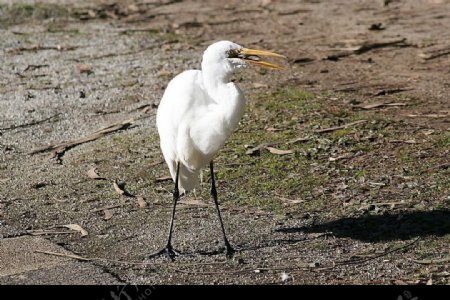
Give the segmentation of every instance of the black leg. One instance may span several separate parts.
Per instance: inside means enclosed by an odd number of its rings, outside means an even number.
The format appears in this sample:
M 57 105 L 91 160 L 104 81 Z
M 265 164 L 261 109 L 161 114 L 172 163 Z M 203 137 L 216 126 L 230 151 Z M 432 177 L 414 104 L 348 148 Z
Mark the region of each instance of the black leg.
M 178 185 L 179 175 L 180 164 L 178 161 L 176 168 L 176 172 L 175 185 L 173 193 L 173 207 L 171 219 L 169 229 L 167 240 L 167 243 L 165 247 L 159 251 L 150 255 L 149 257 L 151 257 L 158 256 L 163 254 L 168 255 L 169 259 L 173 260 L 175 256 L 180 254 L 175 250 L 174 250 L 171 244 L 174 220 L 176 210 L 176 206 L 180 196 L 179 193 Z
M 217 192 L 215 183 L 215 179 L 213 167 L 213 161 L 210 162 L 211 182 L 212 185 L 211 190 L 211 194 L 214 200 L 217 211 L 218 216 L 220 223 L 224 241 L 226 249 L 226 254 L 230 259 L 235 252 L 235 251 L 228 241 L 225 231 L 221 215 L 218 202 Z

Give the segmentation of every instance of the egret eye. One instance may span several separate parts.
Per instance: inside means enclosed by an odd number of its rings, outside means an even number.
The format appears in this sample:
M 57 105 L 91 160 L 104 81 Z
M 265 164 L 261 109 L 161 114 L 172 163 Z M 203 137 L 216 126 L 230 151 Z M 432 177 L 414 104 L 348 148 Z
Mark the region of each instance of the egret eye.
M 228 50 L 227 53 L 227 58 L 238 58 L 239 56 L 240 50 L 238 49 L 230 49 L 232 50 Z

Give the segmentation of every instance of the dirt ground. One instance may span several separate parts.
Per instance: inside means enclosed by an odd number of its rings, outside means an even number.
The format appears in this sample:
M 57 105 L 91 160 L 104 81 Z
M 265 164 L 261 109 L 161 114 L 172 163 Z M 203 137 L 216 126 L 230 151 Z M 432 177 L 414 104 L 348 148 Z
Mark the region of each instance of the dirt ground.
M 0 1 L 0 241 L 21 236 L 37 236 L 59 246 L 37 249 L 46 252 L 62 247 L 80 262 L 83 257 L 121 283 L 155 284 L 449 284 L 450 253 L 450 0 L 344 1 L 305 0 L 301 1 L 175 1 L 171 0 L 107 1 Z M 215 159 L 219 197 L 230 242 L 240 249 L 230 261 L 223 255 L 218 223 L 209 193 L 208 173 L 204 171 L 201 189 L 183 199 L 177 212 L 173 245 L 183 253 L 173 263 L 164 258 L 145 258 L 164 244 L 172 203 L 167 168 L 162 162 L 155 122 L 156 107 L 170 78 L 187 68 L 200 68 L 201 55 L 207 45 L 224 38 L 248 47 L 275 51 L 287 55 L 286 71 L 264 71 L 252 67 L 235 76 L 250 102 L 238 129 Z M 54 279 L 55 283 L 74 283 L 69 267 L 67 275 Z M 0 276 L 0 283 L 16 283 L 11 275 Z

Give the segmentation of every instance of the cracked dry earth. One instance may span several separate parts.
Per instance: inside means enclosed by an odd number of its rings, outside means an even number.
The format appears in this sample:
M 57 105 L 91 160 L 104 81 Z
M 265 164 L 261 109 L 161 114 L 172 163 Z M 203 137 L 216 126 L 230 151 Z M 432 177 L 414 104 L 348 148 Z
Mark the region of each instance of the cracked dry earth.
M 382 1 L 230 1 L 225 4 L 215 1 L 45 1 L 0 1 L 0 246 L 1 260 L 29 264 L 21 252 L 8 250 L 7 242 L 27 237 L 37 246 L 22 248 L 38 260 L 48 257 L 64 260 L 63 267 L 53 275 L 33 273 L 50 267 L 43 262 L 33 270 L 0 271 L 0 283 L 76 283 L 81 273 L 87 278 L 80 283 L 194 284 L 448 284 L 450 256 L 449 167 L 450 134 L 450 1 L 440 0 Z M 274 50 L 289 57 L 284 72 L 265 72 L 252 68 L 236 76 L 250 103 L 239 128 L 216 158 L 219 197 L 229 239 L 241 249 L 230 261 L 221 252 L 220 228 L 208 192 L 208 173 L 196 195 L 184 198 L 178 207 L 173 244 L 184 254 L 171 263 L 163 258 L 146 260 L 146 256 L 164 244 L 171 207 L 171 183 L 159 149 L 155 120 L 156 109 L 168 80 L 186 68 L 198 68 L 206 45 L 225 38 L 252 48 Z M 274 148 L 249 149 L 265 143 L 272 143 Z M 96 277 L 100 270 L 107 276 Z

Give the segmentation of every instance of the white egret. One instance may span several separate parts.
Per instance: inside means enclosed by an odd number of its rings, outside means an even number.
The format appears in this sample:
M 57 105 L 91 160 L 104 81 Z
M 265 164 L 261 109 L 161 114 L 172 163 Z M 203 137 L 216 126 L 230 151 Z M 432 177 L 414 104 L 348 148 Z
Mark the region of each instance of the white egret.
M 243 93 L 235 82 L 231 82 L 231 75 L 236 71 L 244 67 L 249 63 L 272 69 L 282 69 L 280 66 L 261 60 L 259 56 L 281 57 L 285 56 L 268 51 L 249 49 L 229 41 L 220 41 L 209 46 L 203 54 L 202 69 L 185 71 L 173 78 L 168 84 L 158 108 L 156 121 L 160 139 L 161 149 L 175 184 L 173 195 L 173 207 L 166 247 L 150 256 L 165 254 L 171 259 L 179 253 L 173 249 L 171 242 L 176 206 L 180 196 L 180 191 L 184 193 L 197 187 L 200 170 L 208 164 L 211 172 L 211 192 L 217 211 L 225 244 L 227 256 L 231 256 L 235 251 L 227 239 L 218 204 L 213 167 L 213 158 L 236 128 L 243 113 L 246 101 Z

